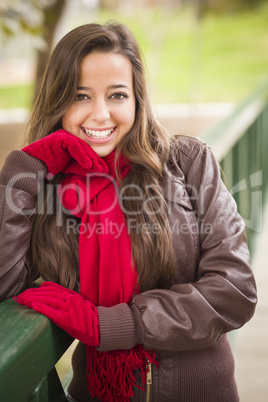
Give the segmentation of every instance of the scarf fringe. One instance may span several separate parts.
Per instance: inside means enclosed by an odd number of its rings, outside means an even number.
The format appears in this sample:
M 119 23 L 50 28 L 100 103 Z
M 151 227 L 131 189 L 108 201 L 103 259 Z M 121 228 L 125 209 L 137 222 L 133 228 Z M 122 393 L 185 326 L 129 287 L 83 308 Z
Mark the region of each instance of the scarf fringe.
M 155 360 L 155 351 L 145 351 L 140 344 L 129 350 L 118 350 L 106 352 L 99 352 L 96 348 L 86 346 L 87 354 L 87 382 L 88 388 L 92 397 L 97 396 L 100 401 L 107 402 L 115 401 L 122 402 L 128 402 L 130 397 L 134 395 L 132 388 L 135 386 L 145 391 L 146 375 L 149 370 L 148 365 L 148 361 L 152 364 L 156 364 L 157 369 L 159 367 L 159 363 Z M 142 381 L 142 385 L 141 387 L 135 384 L 136 379 L 133 373 L 133 371 L 138 369 L 142 370 L 140 374 Z

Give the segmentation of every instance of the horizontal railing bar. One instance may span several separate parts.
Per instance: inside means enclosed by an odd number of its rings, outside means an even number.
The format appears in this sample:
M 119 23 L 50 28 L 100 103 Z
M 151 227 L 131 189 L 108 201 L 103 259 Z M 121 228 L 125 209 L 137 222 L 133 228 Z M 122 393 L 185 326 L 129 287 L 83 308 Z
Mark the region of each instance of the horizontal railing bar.
M 221 161 L 226 156 L 229 151 L 239 140 L 247 130 L 254 122 L 264 109 L 267 103 L 268 93 L 268 81 L 267 81 L 259 87 L 256 92 L 247 99 L 241 104 L 226 118 L 202 133 L 202 138 L 212 149 L 218 161 Z
M 19 305 L 11 299 L 7 299 L 0 304 L 0 400 L 4 402 L 14 401 L 19 402 L 26 402 L 42 379 L 46 377 L 73 341 L 71 337 L 51 322 L 48 318 L 22 306 Z

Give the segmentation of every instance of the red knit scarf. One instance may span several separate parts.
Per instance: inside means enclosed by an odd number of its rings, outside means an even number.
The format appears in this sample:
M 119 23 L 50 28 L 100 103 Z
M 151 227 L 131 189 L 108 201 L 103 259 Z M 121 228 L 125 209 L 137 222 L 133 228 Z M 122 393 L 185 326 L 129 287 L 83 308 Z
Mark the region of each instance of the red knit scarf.
M 101 158 L 95 153 L 94 157 L 100 158 L 99 172 L 91 173 L 85 170 L 77 169 L 78 162 L 72 161 L 74 169 L 64 177 L 59 194 L 60 199 L 64 207 L 81 220 L 79 235 L 79 261 L 81 294 L 97 306 L 110 307 L 120 303 L 130 303 L 137 283 L 137 274 L 136 267 L 131 265 L 131 244 L 124 215 L 120 205 L 114 167 L 115 157 L 115 150 L 109 156 Z M 100 352 L 94 347 L 86 346 L 87 358 L 87 382 L 89 390 L 92 396 L 96 396 L 103 401 L 128 401 L 133 394 L 132 386 L 136 386 L 133 370 L 140 368 L 143 386 L 143 391 L 146 379 L 147 365 L 147 359 L 152 363 L 156 363 L 154 352 L 145 351 L 140 344 L 130 350 L 118 350 L 106 352 Z M 121 157 L 118 164 L 123 178 L 129 171 L 130 165 Z

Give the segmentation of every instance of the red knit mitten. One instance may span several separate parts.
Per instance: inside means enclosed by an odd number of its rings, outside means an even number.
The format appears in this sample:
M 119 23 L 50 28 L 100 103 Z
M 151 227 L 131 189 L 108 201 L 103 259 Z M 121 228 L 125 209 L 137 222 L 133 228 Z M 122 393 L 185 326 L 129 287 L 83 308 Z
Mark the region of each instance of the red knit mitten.
M 59 172 L 68 173 L 74 173 L 84 175 L 89 172 L 108 173 L 108 168 L 106 164 L 96 152 L 83 140 L 71 134 L 65 130 L 61 129 L 23 148 L 22 151 L 44 162 L 48 168 L 48 172 L 54 175 L 58 174 Z
M 12 298 L 19 303 L 33 309 L 37 312 L 46 316 L 57 325 L 68 333 L 73 337 L 79 340 L 83 343 L 90 346 L 99 346 L 100 341 L 99 328 L 99 322 L 97 308 L 89 301 L 85 299 L 78 293 L 52 282 L 43 282 L 39 288 L 34 288 L 28 289 L 17 296 Z

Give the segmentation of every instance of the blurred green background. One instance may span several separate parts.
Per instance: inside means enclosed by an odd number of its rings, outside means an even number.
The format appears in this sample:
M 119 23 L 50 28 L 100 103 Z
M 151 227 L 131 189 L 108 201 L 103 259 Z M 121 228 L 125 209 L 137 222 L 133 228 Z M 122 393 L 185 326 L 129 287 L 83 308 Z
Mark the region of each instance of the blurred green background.
M 1 47 L 0 52 L 0 108 L 31 108 L 36 78 L 36 67 L 40 55 L 46 56 L 54 45 L 67 31 L 80 24 L 91 22 L 104 22 L 113 18 L 128 25 L 138 40 L 145 56 L 152 102 L 158 103 L 217 102 L 239 102 L 267 77 L 268 69 L 268 1 L 230 0 L 168 0 L 164 2 L 155 0 L 104 0 L 100 1 L 94 0 L 59 1 L 47 0 L 38 1 L 32 0 L 14 0 L 1 3 L 0 10 Z M 44 60 L 41 65 L 45 67 Z

